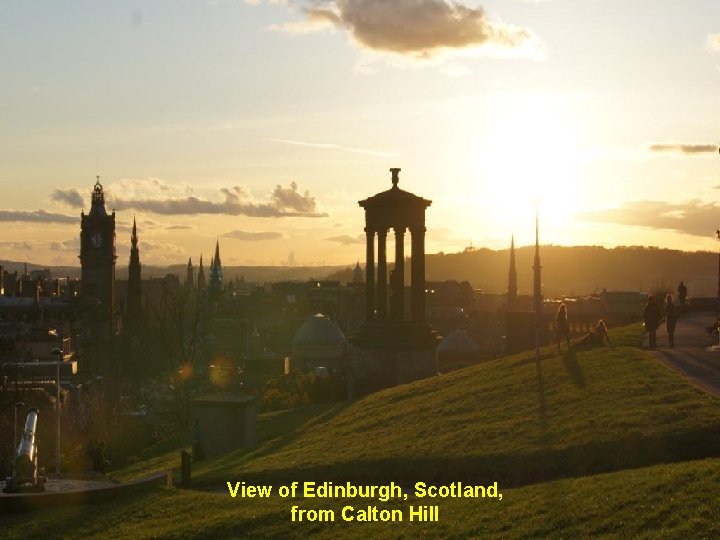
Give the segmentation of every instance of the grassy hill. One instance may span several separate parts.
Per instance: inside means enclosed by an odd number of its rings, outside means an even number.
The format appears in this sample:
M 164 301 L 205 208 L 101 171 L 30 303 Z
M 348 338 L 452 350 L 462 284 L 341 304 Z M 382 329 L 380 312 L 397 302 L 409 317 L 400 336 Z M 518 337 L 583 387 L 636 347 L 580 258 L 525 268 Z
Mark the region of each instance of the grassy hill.
M 4 529 L 11 537 L 57 530 L 81 536 L 257 537 L 393 537 L 577 537 L 595 535 L 630 537 L 718 537 L 720 510 L 716 502 L 720 493 L 720 401 L 698 390 L 638 348 L 639 326 L 613 331 L 614 347 L 559 355 L 544 349 L 539 366 L 528 352 L 374 394 L 351 404 L 320 406 L 263 415 L 260 424 L 260 445 L 249 451 L 239 451 L 195 465 L 194 478 L 197 484 L 222 488 L 227 481 L 277 483 L 302 480 L 354 480 L 365 484 L 394 481 L 410 487 L 417 481 L 499 483 L 504 499 L 442 499 L 440 523 L 351 524 L 343 523 L 291 523 L 289 511 L 293 503 L 305 508 L 340 508 L 349 502 L 336 500 L 232 499 L 227 494 L 157 489 L 132 497 L 93 505 L 92 512 L 58 508 L 33 525 L 23 516 L 12 517 Z M 116 474 L 124 479 L 178 463 L 178 439 L 150 449 L 140 462 Z

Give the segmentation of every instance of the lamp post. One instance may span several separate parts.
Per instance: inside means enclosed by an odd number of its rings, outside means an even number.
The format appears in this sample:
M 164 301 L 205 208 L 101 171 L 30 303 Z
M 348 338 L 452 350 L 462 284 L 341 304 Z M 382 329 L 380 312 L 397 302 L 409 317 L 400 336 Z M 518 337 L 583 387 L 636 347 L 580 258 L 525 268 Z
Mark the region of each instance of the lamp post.
M 15 453 L 17 449 L 18 444 L 17 439 L 17 415 L 19 410 L 25 406 L 25 402 L 15 402 L 14 407 L 14 435 L 13 454 L 11 464 L 12 462 L 13 474 L 14 477 L 15 457 Z
M 718 295 L 718 304 L 717 308 L 719 312 L 720 310 L 720 252 L 719 250 L 718 271 L 718 289 L 717 293 Z M 720 239 L 720 230 L 719 228 L 716 232 L 716 234 L 719 241 Z
M 64 354 L 61 348 L 56 347 L 50 353 L 57 356 L 56 367 L 56 471 L 59 476 L 60 473 L 61 452 L 60 425 L 61 406 L 60 397 L 60 365 Z

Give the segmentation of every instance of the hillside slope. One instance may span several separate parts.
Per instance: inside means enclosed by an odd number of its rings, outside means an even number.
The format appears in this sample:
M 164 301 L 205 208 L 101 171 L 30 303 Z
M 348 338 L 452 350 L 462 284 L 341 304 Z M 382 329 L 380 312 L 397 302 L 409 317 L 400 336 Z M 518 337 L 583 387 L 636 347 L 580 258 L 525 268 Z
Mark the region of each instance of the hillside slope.
M 110 538 L 235 538 L 239 537 L 302 538 L 354 538 L 477 537 L 528 538 L 601 536 L 644 538 L 713 538 L 720 534 L 720 486 L 720 413 L 719 400 L 700 391 L 639 348 L 639 324 L 610 333 L 616 346 L 558 355 L 551 349 L 543 350 L 539 366 L 531 353 L 515 355 L 431 379 L 389 389 L 348 404 L 310 407 L 261 415 L 259 446 L 194 464 L 194 482 L 219 492 L 158 489 L 81 508 L 57 508 L 32 521 L 30 515 L 8 517 L 2 531 L 9 538 L 61 535 Z M 398 482 L 410 489 L 416 481 L 498 483 L 505 497 L 498 499 L 459 499 L 392 501 L 387 503 L 339 499 L 232 499 L 225 491 L 226 481 L 271 484 L 304 480 L 353 480 L 364 484 Z M 291 522 L 291 506 L 307 509 L 329 509 L 339 514 L 344 505 L 363 507 L 376 503 L 382 508 L 407 508 L 409 504 L 439 504 L 439 523 L 401 523 Z M 126 479 L 178 463 L 177 447 L 167 440 L 145 454 L 143 461 L 115 474 Z

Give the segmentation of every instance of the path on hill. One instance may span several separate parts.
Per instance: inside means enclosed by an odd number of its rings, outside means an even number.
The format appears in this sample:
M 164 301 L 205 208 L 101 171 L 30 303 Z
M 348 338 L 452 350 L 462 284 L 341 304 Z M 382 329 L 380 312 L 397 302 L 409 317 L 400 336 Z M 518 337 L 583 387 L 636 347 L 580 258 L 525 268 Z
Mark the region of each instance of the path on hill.
M 720 397 L 720 352 L 714 352 L 706 350 L 708 346 L 717 344 L 717 340 L 709 335 L 705 329 L 712 324 L 716 316 L 714 312 L 696 312 L 683 315 L 678 321 L 675 336 L 675 349 L 667 347 L 667 334 L 664 323 L 658 330 L 658 347 L 653 353 L 664 364 L 687 377 L 697 385 L 707 391 Z M 647 347 L 647 335 L 643 344 Z

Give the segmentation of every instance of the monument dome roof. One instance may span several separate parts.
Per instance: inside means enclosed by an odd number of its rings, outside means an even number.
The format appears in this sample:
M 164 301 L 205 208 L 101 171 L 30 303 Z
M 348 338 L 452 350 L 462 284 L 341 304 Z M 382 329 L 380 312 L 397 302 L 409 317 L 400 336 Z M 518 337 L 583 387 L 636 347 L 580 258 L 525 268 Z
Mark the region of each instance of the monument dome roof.
M 334 345 L 345 345 L 347 342 L 345 336 L 338 326 L 324 315 L 319 313 L 310 317 L 296 332 L 291 342 L 292 347 L 301 346 Z
M 438 347 L 438 352 L 447 353 L 460 353 L 477 352 L 480 348 L 478 344 L 467 334 L 466 330 L 457 329 L 444 338 Z

